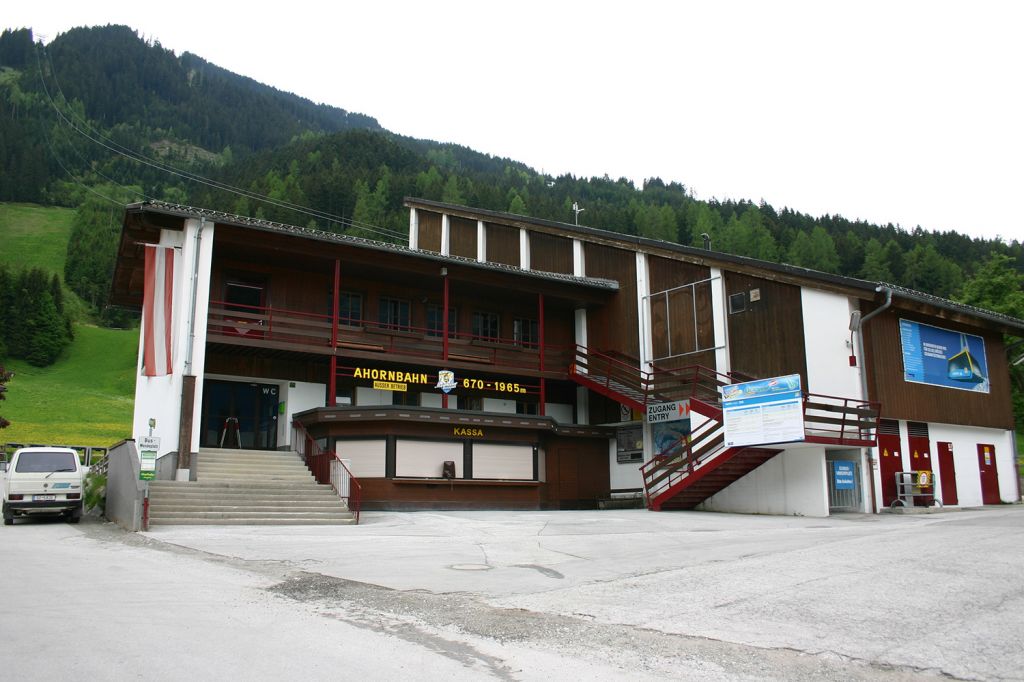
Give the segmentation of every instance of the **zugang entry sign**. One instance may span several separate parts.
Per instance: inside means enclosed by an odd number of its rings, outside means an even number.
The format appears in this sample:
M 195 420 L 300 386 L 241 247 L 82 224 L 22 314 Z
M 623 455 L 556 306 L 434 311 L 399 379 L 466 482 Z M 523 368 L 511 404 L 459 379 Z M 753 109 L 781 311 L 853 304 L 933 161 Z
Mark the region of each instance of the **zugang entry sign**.
M 774 443 L 802 441 L 805 436 L 800 375 L 796 374 L 720 387 L 726 447 L 733 447 Z
M 926 384 L 976 392 L 989 393 L 988 371 L 984 340 L 979 336 L 953 331 L 908 320 L 902 318 L 899 323 L 904 369 L 904 381 Z

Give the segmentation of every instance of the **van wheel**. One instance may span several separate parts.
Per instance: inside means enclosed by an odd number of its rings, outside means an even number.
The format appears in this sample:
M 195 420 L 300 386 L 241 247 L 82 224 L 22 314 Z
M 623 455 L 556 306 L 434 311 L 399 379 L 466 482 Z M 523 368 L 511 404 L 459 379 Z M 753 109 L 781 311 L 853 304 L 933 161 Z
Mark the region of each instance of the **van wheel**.
M 13 516 L 4 515 L 4 525 L 13 525 L 14 521 Z
M 76 524 L 80 521 L 82 514 L 82 507 L 77 507 L 68 514 L 67 519 L 68 523 Z

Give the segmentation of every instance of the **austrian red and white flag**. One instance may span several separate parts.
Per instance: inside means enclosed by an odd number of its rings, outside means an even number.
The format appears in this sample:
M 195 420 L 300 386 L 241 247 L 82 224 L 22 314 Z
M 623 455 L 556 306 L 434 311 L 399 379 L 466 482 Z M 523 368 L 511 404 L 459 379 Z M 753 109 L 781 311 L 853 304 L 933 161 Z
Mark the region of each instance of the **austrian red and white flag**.
M 143 356 L 143 375 L 148 376 L 164 376 L 172 373 L 172 354 L 171 341 L 173 296 L 174 248 L 147 245 L 145 252 L 145 276 L 142 318 L 144 343 Z

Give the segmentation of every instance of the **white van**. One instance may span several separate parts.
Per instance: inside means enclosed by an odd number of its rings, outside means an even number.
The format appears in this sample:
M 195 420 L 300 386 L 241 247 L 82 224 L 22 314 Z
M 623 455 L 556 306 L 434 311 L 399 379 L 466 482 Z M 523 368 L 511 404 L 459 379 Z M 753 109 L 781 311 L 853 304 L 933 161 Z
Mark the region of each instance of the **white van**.
M 61 514 L 72 523 L 78 523 L 83 512 L 84 476 L 85 472 L 75 451 L 69 448 L 51 447 L 32 447 L 16 450 L 8 465 L 3 485 L 2 512 L 5 525 L 12 525 L 16 515 Z

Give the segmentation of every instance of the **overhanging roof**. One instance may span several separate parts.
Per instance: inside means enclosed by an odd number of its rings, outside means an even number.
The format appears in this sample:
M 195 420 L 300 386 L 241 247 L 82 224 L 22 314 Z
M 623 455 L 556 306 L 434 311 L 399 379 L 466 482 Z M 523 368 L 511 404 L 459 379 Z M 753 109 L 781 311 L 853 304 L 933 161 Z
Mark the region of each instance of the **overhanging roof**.
M 455 265 L 477 270 L 508 274 L 529 279 L 612 293 L 617 292 L 620 286 L 615 280 L 530 270 L 498 263 L 478 261 L 474 259 L 413 249 L 406 246 L 286 224 L 212 210 L 158 201 L 147 201 L 127 205 L 111 295 L 111 304 L 137 306 L 141 300 L 137 287 L 131 283 L 139 280 L 131 273 L 141 267 L 143 243 L 154 243 L 159 237 L 159 229 L 183 229 L 185 219 L 203 219 L 214 223 L 367 250 L 401 255 L 422 260 L 434 261 L 442 265 Z

